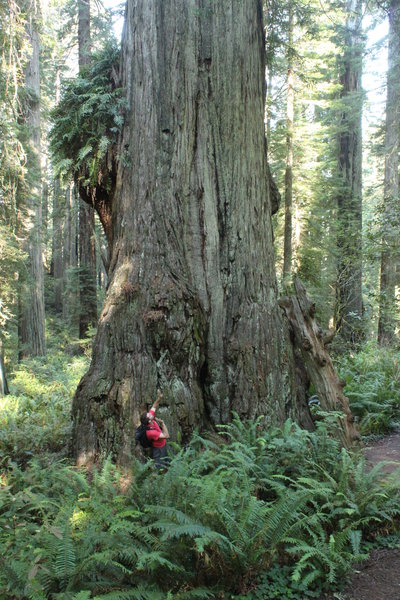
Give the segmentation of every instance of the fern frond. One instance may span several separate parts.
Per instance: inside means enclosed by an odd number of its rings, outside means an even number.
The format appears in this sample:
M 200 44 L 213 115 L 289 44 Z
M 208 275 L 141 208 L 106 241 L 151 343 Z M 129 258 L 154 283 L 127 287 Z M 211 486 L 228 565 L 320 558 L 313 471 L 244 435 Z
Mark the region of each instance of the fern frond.
M 75 556 L 75 549 L 72 540 L 70 527 L 68 521 L 64 527 L 61 539 L 54 537 L 54 552 L 53 563 L 52 565 L 56 578 L 60 580 L 61 585 L 66 586 L 68 583 L 70 577 L 73 573 L 76 565 Z

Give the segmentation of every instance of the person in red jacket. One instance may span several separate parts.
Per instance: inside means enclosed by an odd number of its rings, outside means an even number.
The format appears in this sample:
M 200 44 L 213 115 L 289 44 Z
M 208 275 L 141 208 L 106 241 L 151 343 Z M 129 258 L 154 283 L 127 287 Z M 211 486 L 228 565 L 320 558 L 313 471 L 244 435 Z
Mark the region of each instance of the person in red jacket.
M 142 413 L 140 421 L 142 425 L 146 426 L 146 437 L 152 444 L 152 456 L 155 462 L 156 468 L 164 468 L 167 464 L 167 452 L 166 441 L 169 437 L 168 430 L 163 420 L 155 418 L 155 414 L 163 395 L 159 389 L 157 393 L 157 398 L 148 412 Z

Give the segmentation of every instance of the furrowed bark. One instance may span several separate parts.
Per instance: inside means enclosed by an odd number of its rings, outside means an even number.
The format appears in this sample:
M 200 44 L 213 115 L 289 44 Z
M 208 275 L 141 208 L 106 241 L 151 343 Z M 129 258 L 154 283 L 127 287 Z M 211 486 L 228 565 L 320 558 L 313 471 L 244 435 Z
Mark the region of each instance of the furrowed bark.
M 27 189 L 21 190 L 19 200 L 19 234 L 24 237 L 24 246 L 29 258 L 29 266 L 21 275 L 21 287 L 19 304 L 20 308 L 19 323 L 19 359 L 46 354 L 45 331 L 44 288 L 44 279 L 42 253 L 42 234 L 41 177 L 40 110 L 40 42 L 38 30 L 38 20 L 39 14 L 35 11 L 30 16 L 27 22 L 27 36 L 30 47 L 30 54 L 25 73 L 25 86 L 28 92 L 28 97 L 23 118 L 28 134 L 27 154 L 29 178 L 27 182 Z
M 202 0 L 129 0 L 123 45 L 122 68 L 129 107 L 121 141 L 117 187 L 112 208 L 112 240 L 108 293 L 100 319 L 91 366 L 78 388 L 73 405 L 75 457 L 84 462 L 110 452 L 122 462 L 130 460 L 133 434 L 141 410 L 154 400 L 157 386 L 163 389 L 164 399 L 160 411 L 173 434 L 180 430 L 185 441 L 195 426 L 229 422 L 232 410 L 247 418 L 264 414 L 269 422 L 281 422 L 289 415 L 299 418 L 294 389 L 294 363 L 278 305 L 272 239 L 271 210 L 264 133 L 264 47 L 261 2 L 240 2 L 225 0 L 212 4 Z

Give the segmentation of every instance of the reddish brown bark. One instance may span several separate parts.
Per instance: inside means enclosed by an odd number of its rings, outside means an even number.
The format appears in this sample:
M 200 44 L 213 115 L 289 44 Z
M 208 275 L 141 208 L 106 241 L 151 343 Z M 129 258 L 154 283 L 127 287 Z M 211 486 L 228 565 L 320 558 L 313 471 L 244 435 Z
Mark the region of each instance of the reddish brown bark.
M 195 426 L 228 422 L 233 409 L 245 418 L 265 414 L 267 422 L 281 422 L 289 415 L 299 419 L 294 382 L 294 363 L 277 300 L 272 234 L 270 197 L 264 133 L 264 46 L 261 3 L 226 0 L 210 4 L 199 0 L 129 1 L 121 67 L 129 105 L 121 142 L 117 187 L 112 207 L 112 243 L 108 293 L 99 323 L 91 367 L 79 385 L 73 406 L 75 455 L 83 461 L 111 451 L 121 461 L 129 460 L 133 446 L 133 433 L 142 407 L 154 399 L 158 385 L 164 390 L 164 404 L 160 409 L 173 435 L 180 431 L 185 441 Z

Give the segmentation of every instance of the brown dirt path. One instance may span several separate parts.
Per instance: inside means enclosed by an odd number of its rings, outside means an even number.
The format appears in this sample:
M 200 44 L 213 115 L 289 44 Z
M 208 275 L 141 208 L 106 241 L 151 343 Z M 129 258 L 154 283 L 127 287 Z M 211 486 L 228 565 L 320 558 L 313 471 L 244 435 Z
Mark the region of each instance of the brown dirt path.
M 400 429 L 396 429 L 390 434 L 372 444 L 365 445 L 364 452 L 369 465 L 373 466 L 382 461 L 388 461 L 392 463 L 384 466 L 384 471 L 388 473 L 392 472 L 400 466 Z
M 369 559 L 356 567 L 344 592 L 328 595 L 325 600 L 400 600 L 400 549 L 379 549 L 371 552 Z M 384 466 L 384 472 L 391 473 L 400 466 L 400 428 L 381 439 L 365 446 L 364 451 L 368 464 L 371 468 L 383 460 L 391 463 Z

